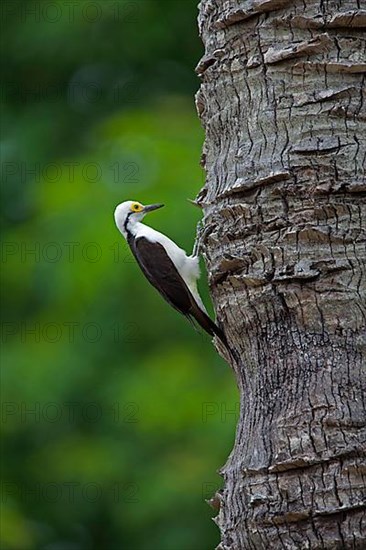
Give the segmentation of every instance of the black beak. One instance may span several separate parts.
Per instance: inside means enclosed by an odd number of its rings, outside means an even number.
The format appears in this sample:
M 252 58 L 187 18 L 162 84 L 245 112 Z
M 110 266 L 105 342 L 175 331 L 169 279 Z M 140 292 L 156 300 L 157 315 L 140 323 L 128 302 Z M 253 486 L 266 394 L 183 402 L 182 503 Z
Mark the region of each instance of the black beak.
M 143 210 L 144 213 L 150 212 L 154 210 L 158 209 L 164 206 L 164 204 L 157 203 L 159 204 L 154 204 L 145 206 Z

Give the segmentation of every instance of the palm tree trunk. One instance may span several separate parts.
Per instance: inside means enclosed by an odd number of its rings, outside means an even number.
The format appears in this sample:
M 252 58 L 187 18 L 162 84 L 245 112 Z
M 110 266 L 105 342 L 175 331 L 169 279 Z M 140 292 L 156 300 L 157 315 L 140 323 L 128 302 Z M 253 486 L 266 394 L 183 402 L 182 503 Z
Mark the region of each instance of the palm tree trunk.
M 197 199 L 204 212 L 203 248 L 218 319 L 224 329 L 236 360 L 232 360 L 241 396 L 241 411 L 234 448 L 222 472 L 224 487 L 216 499 L 221 505 L 216 521 L 221 531 L 221 549 L 366 549 L 365 429 L 366 425 L 365 324 L 365 263 L 366 143 L 365 76 L 366 12 L 358 1 L 273 0 L 201 0 L 199 26 L 206 52 L 196 69 L 203 81 L 197 96 L 197 108 L 206 132 L 202 161 L 208 178 Z

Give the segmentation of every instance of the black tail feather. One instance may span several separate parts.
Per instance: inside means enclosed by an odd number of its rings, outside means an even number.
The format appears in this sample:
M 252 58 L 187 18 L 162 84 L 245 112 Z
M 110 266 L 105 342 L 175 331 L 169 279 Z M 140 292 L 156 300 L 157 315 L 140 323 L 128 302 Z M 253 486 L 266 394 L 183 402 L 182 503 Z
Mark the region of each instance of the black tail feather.
M 200 309 L 198 305 L 194 304 L 189 315 L 189 316 L 194 318 L 197 322 L 209 335 L 218 337 L 227 349 L 229 349 L 228 343 L 225 335 L 223 331 L 205 312 Z
M 193 325 L 195 320 L 211 337 L 216 336 L 221 342 L 234 363 L 238 368 L 241 363 L 240 357 L 236 351 L 229 344 L 227 340 L 226 336 L 224 332 L 205 312 L 201 310 L 197 304 L 193 304 L 193 307 L 188 315 Z

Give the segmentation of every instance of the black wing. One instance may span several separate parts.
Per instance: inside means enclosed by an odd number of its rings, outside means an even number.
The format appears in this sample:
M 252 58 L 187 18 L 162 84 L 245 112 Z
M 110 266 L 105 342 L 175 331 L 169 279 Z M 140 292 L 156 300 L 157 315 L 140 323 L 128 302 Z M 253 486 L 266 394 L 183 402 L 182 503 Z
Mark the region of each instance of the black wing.
M 129 239 L 129 244 L 136 259 L 146 277 L 149 281 L 159 292 L 169 304 L 185 316 L 192 317 L 199 323 L 202 328 L 212 336 L 216 334 L 221 339 L 225 345 L 227 345 L 226 338 L 222 331 L 198 305 L 195 300 L 189 289 L 162 245 L 155 242 L 151 242 L 142 236 L 136 239 Z
M 135 239 L 131 239 L 130 245 L 133 253 L 143 272 L 150 283 L 154 286 L 170 305 L 185 315 L 188 314 L 191 308 L 191 296 L 189 290 L 163 246 L 155 242 L 151 242 L 143 237 Z

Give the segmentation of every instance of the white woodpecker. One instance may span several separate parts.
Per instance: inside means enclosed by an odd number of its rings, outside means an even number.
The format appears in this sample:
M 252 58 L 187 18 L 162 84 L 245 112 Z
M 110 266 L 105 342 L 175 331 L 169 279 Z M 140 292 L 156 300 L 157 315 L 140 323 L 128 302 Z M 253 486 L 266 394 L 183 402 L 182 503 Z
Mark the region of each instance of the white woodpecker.
M 163 204 L 154 204 L 145 206 L 136 201 L 125 201 L 117 206 L 114 212 L 115 222 L 119 230 L 126 239 L 142 271 L 148 280 L 158 291 L 168 303 L 191 321 L 196 320 L 205 331 L 212 336 L 217 336 L 227 348 L 227 342 L 224 333 L 208 315 L 197 289 L 197 283 L 200 273 L 198 256 L 189 256 L 168 237 L 141 222 L 146 214 L 164 206 Z

